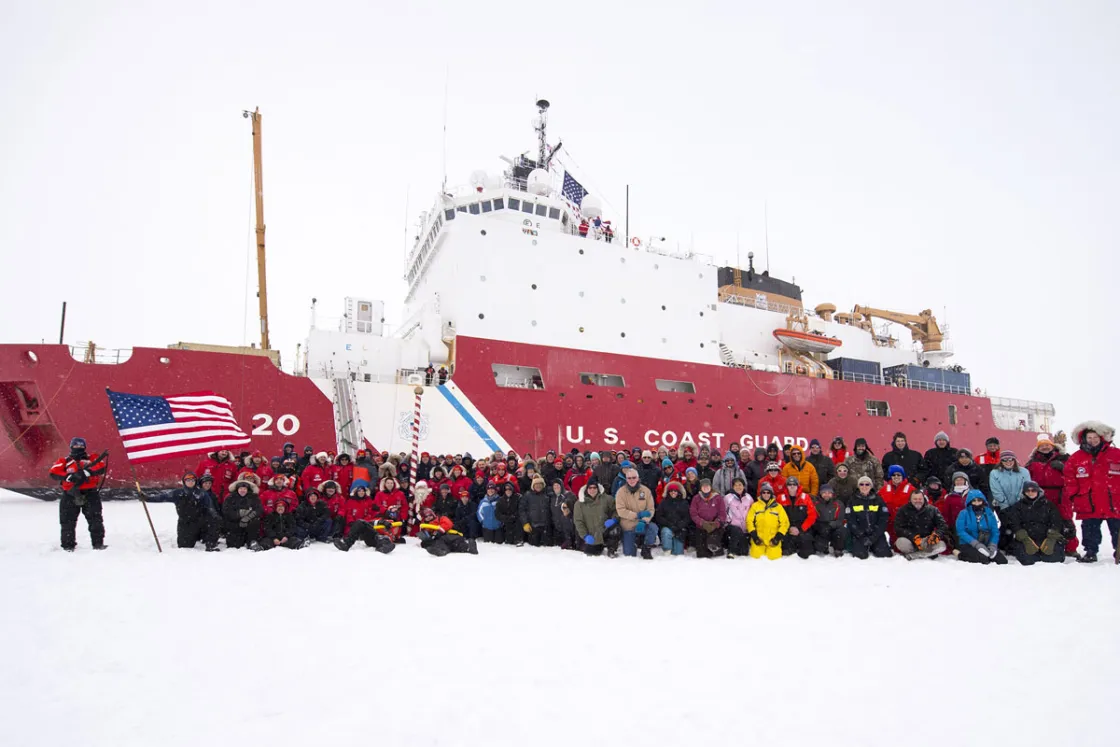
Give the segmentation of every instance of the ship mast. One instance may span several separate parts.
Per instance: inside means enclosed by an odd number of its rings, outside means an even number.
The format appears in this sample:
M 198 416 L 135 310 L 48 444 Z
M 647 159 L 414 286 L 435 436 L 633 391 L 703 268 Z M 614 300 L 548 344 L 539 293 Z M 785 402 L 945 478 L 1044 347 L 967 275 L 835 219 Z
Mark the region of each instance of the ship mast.
M 243 116 L 252 120 L 253 155 L 254 159 L 254 181 L 257 249 L 258 279 L 259 289 L 258 293 L 260 322 L 261 350 L 270 350 L 268 324 L 264 212 L 263 199 L 263 177 L 261 127 L 261 115 L 258 107 L 252 112 L 245 110 Z
M 536 102 L 539 113 L 538 118 L 534 124 L 538 135 L 538 153 L 537 168 L 548 170 L 548 165 L 546 159 L 548 155 L 548 150 L 546 140 L 547 114 L 550 104 L 547 100 L 541 99 Z

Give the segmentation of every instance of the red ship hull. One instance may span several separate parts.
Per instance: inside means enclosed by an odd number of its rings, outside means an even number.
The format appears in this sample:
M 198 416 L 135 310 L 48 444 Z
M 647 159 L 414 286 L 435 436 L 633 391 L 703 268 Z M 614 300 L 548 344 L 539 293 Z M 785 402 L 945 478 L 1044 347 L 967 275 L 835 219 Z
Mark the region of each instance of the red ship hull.
M 501 436 L 520 452 L 539 455 L 551 448 L 561 450 L 675 446 L 687 439 L 724 450 L 735 440 L 747 449 L 775 441 L 805 444 L 814 437 L 826 445 L 838 434 L 850 445 L 863 436 L 878 455 L 888 449 L 895 431 L 905 431 L 913 449 L 926 450 L 939 430 L 947 432 L 953 444 L 981 451 L 986 437 L 994 435 L 1024 458 L 1034 448 L 1036 433 L 996 429 L 989 400 L 976 397 L 568 349 L 459 336 L 456 342 L 455 384 Z M 108 449 L 114 454 L 105 486 L 124 493 L 134 482 L 108 406 L 105 389 L 141 394 L 169 394 L 208 389 L 230 398 L 241 426 L 252 429 L 252 449 L 278 455 L 285 441 L 327 449 L 336 443 L 333 404 L 312 380 L 282 373 L 265 358 L 224 353 L 136 348 L 127 362 L 111 365 L 78 363 L 62 345 L 0 345 L 0 417 L 6 438 L 0 448 L 0 487 L 49 496 L 54 485 L 46 475 L 51 463 L 66 451 L 70 437 L 81 434 L 94 449 Z M 183 471 L 197 466 L 199 455 L 136 466 L 140 484 L 155 487 L 175 485 Z M 492 363 L 539 368 L 544 389 L 501 388 L 497 385 Z M 596 386 L 580 383 L 586 372 L 622 376 L 622 386 Z M 660 391 L 655 379 L 690 383 L 693 392 Z M 889 403 L 889 417 L 868 415 L 867 400 Z M 950 422 L 950 406 L 956 407 L 956 423 Z

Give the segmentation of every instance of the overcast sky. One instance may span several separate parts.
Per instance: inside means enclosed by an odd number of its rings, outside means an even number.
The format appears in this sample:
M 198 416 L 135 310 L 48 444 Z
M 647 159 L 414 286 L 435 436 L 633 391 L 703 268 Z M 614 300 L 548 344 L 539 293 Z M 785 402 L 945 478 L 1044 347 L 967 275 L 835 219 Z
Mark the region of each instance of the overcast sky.
M 768 204 L 771 272 L 803 286 L 806 304 L 869 305 L 914 313 L 929 307 L 949 327 L 959 362 L 993 395 L 1053 401 L 1062 428 L 1092 416 L 1120 425 L 1116 380 L 1117 217 L 1120 171 L 1120 4 L 1113 2 L 721 2 L 717 3 L 335 2 L 0 2 L 0 342 L 57 340 L 60 303 L 70 301 L 66 339 L 119 347 L 188 341 L 230 344 L 256 341 L 255 266 L 246 278 L 252 244 L 250 127 L 240 111 L 259 105 L 263 114 L 271 330 L 287 366 L 307 331 L 311 296 L 320 298 L 321 317 L 338 317 L 346 294 L 384 299 L 399 322 L 406 222 L 431 205 L 442 176 L 442 126 L 447 72 L 447 172 L 452 185 L 533 145 L 532 104 L 540 96 L 552 100 L 551 141 L 562 136 L 569 163 L 619 220 L 629 182 L 633 233 L 662 236 L 731 263 L 751 250 L 764 263 L 763 205 Z

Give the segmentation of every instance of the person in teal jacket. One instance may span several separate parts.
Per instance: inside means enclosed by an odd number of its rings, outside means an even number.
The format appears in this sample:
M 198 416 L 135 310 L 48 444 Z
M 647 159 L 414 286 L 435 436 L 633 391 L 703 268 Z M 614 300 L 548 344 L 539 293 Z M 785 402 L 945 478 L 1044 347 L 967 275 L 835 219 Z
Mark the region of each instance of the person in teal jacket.
M 1018 464 L 1016 455 L 1007 449 L 1001 453 L 999 467 L 993 470 L 989 475 L 989 485 L 993 506 L 998 513 L 1005 511 L 1021 499 L 1024 486 L 1030 478 L 1029 472 Z
M 1007 559 L 998 549 L 1000 534 L 998 521 L 985 496 L 981 491 L 973 489 L 967 495 L 967 504 L 957 517 L 956 528 L 958 539 L 958 559 L 962 561 L 987 565 L 993 562 L 1000 565 L 1007 564 Z

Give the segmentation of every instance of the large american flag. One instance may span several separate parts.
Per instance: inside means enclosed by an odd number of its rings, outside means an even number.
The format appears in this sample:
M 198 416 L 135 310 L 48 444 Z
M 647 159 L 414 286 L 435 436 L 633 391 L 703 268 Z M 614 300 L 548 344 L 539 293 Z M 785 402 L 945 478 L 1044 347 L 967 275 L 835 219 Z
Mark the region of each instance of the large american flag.
M 229 400 L 209 391 L 167 397 L 130 394 L 107 390 L 112 411 L 129 460 L 134 463 L 154 461 L 195 453 L 248 444 L 252 441 L 236 423 Z
M 582 200 L 589 192 L 565 170 L 564 175 L 562 189 L 562 193 L 565 198 L 576 206 L 581 206 Z

